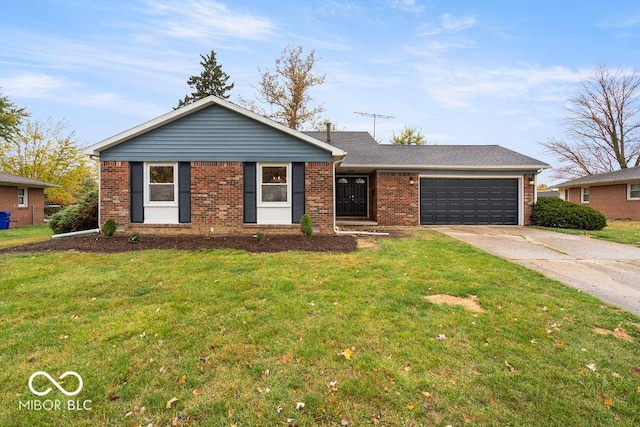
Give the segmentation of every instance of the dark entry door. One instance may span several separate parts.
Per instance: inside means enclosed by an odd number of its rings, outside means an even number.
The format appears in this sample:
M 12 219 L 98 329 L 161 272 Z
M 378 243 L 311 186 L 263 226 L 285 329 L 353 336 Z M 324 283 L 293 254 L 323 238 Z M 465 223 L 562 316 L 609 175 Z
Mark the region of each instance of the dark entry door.
M 420 224 L 425 225 L 470 224 L 491 224 L 518 225 L 518 179 L 424 178 L 420 179 Z
M 337 177 L 336 182 L 336 216 L 353 217 L 367 217 L 367 206 L 368 202 L 367 197 L 367 177 Z

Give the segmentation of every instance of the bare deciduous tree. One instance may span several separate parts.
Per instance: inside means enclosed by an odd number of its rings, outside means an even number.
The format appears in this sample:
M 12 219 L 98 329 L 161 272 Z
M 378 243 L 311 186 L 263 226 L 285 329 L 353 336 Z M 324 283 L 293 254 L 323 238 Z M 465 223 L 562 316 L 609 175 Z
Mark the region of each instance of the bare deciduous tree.
M 620 69 L 613 71 L 601 64 L 583 84 L 581 93 L 569 98 L 570 105 L 567 109 L 568 114 L 564 121 L 564 125 L 568 138 L 564 140 L 551 138 L 541 144 L 548 152 L 558 158 L 559 164 L 555 170 L 555 177 L 560 178 L 574 178 L 580 176 L 608 172 L 640 165 L 640 92 L 640 76 L 635 70 L 630 72 Z
M 304 124 L 313 123 L 317 115 L 325 110 L 320 106 L 312 106 L 313 101 L 309 93 L 310 88 L 324 83 L 326 76 L 313 74 L 313 69 L 316 63 L 315 51 L 311 51 L 304 59 L 302 46 L 293 47 L 289 46 L 283 50 L 280 58 L 275 61 L 275 69 L 258 69 L 261 76 L 258 88 L 258 102 L 270 105 L 269 111 L 252 102 L 241 98 L 240 103 L 255 112 L 285 125 L 293 129 L 301 129 Z

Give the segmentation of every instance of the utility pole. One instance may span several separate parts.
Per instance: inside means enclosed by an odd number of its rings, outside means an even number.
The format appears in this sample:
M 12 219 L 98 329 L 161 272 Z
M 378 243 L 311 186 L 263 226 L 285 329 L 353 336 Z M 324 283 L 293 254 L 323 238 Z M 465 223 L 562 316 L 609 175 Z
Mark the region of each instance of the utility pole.
M 355 112 L 353 113 L 358 114 L 367 117 L 373 117 L 373 122 L 374 126 L 373 127 L 373 136 L 375 140 L 376 132 L 376 120 L 377 118 L 386 119 L 392 119 L 396 117 L 392 116 L 384 115 L 373 113 Z

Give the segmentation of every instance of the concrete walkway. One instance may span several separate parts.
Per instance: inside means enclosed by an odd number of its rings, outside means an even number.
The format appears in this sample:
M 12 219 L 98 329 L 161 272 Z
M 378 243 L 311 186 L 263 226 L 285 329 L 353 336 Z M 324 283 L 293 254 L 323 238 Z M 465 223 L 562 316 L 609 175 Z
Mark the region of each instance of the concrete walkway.
M 431 228 L 483 250 L 527 267 L 592 295 L 606 302 L 621 307 L 640 316 L 640 248 L 596 239 L 581 235 L 573 235 L 526 227 L 512 226 L 438 226 Z

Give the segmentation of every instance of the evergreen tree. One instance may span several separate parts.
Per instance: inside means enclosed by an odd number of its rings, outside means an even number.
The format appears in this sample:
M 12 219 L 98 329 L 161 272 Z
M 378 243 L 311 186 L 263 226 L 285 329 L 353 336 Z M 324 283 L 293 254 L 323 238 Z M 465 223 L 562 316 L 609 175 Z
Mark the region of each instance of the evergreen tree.
M 186 83 L 194 90 L 191 94 L 185 95 L 184 99 L 179 101 L 178 108 L 182 107 L 199 100 L 207 96 L 212 95 L 225 99 L 229 97 L 225 93 L 234 87 L 234 83 L 228 84 L 229 75 L 222 71 L 221 65 L 217 63 L 215 50 L 208 55 L 200 55 L 202 60 L 200 63 L 204 69 L 201 74 L 197 76 L 190 76 Z
M 9 141 L 16 137 L 19 132 L 19 127 L 23 119 L 27 117 L 29 113 L 26 113 L 25 108 L 18 108 L 5 95 L 4 97 L 0 91 L 0 143 L 3 140 Z

